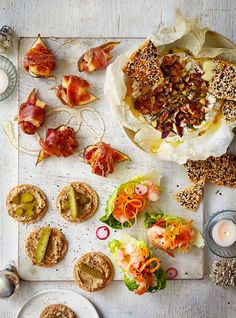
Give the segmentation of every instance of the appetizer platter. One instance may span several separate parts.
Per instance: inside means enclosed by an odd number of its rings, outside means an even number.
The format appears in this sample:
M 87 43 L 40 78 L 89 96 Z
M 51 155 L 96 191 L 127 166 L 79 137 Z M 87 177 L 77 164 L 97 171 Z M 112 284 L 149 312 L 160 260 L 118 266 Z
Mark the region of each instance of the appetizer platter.
M 19 218 L 25 219 L 25 223 L 19 222 L 19 270 L 21 277 L 27 280 L 74 280 L 73 272 L 74 264 L 80 257 L 88 252 L 102 252 L 111 258 L 108 246 L 109 241 L 113 239 L 119 240 L 121 232 L 125 232 L 139 239 L 144 239 L 147 231 L 144 227 L 144 214 L 147 209 L 141 209 L 134 227 L 126 227 L 124 231 L 115 225 L 115 229 L 104 217 L 109 197 L 121 185 L 138 176 L 143 176 L 149 173 L 152 169 L 157 169 L 154 174 L 158 181 L 158 195 L 156 199 L 155 193 L 150 195 L 151 201 L 144 199 L 153 211 L 170 213 L 194 220 L 195 227 L 202 232 L 203 216 L 203 204 L 201 203 L 196 213 L 182 208 L 173 197 L 174 193 L 189 186 L 184 168 L 173 163 L 159 161 L 139 152 L 135 151 L 122 131 L 113 115 L 108 102 L 104 95 L 105 69 L 92 73 L 84 72 L 80 74 L 77 68 L 77 63 L 80 56 L 92 47 L 96 47 L 104 43 L 114 42 L 113 39 L 60 39 L 46 38 L 44 41 L 56 57 L 57 64 L 53 73 L 54 78 L 36 78 L 30 75 L 26 69 L 24 64 L 26 52 L 30 49 L 36 40 L 32 38 L 21 38 L 19 52 L 19 70 L 18 99 L 22 109 L 28 100 L 40 108 L 41 124 L 36 128 L 28 125 L 24 119 L 24 112 L 20 112 L 21 119 L 17 118 L 19 123 L 19 159 L 18 182 L 37 186 L 45 195 L 48 209 L 43 218 L 36 222 L 28 210 L 34 202 L 27 202 L 19 207 L 24 210 L 26 205 L 26 210 Z M 168 256 L 165 251 L 153 251 L 162 258 L 162 266 L 166 269 L 174 267 L 179 271 L 176 279 L 199 279 L 203 277 L 203 249 L 193 248 L 189 254 L 172 257 Z M 75 143 L 71 144 L 77 150 L 72 155 L 64 158 L 51 155 L 45 145 L 47 138 L 56 133 L 55 128 L 62 126 L 73 128 L 76 133 Z M 44 259 L 45 265 L 37 266 L 32 253 L 36 248 L 31 246 L 33 238 L 39 235 L 47 239 L 47 229 L 50 225 L 50 246 L 58 240 L 54 233 L 59 230 L 64 237 L 62 245 L 67 245 L 67 252 L 63 252 L 65 246 L 59 251 L 59 255 L 51 260 Z M 82 77 L 91 86 L 86 90 L 92 95 L 90 104 L 73 107 L 64 105 L 66 98 L 61 92 L 66 92 L 67 83 L 73 80 L 70 76 Z M 89 200 L 93 206 L 84 210 L 85 218 L 74 218 L 68 209 L 69 192 L 71 187 L 80 194 L 89 189 L 85 197 L 81 196 L 79 200 Z M 108 177 L 102 177 L 97 165 L 93 166 L 93 157 L 100 151 L 106 151 L 113 160 L 103 173 Z M 120 54 L 143 41 L 142 39 L 122 39 L 112 52 L 114 59 Z M 113 261 L 115 267 L 114 279 L 124 279 L 119 266 Z M 81 149 L 86 149 L 83 155 L 85 160 L 81 160 Z M 142 191 L 146 184 L 142 184 L 136 191 Z M 105 231 L 105 238 L 108 227 L 109 237 L 102 239 Z M 77 111 L 75 117 L 70 120 L 71 114 Z M 152 182 L 152 177 L 146 177 L 146 181 Z M 27 213 L 32 220 L 27 222 Z M 140 193 L 136 192 L 136 196 L 140 197 Z M 136 184 L 143 183 L 141 179 Z M 60 133 L 64 130 L 60 127 Z
M 83 39 L 43 38 L 40 34 L 35 38 L 21 38 L 19 43 L 18 68 L 19 72 L 18 91 L 19 110 L 14 122 L 4 121 L 4 130 L 10 141 L 18 150 L 18 185 L 9 190 L 6 205 L 8 213 L 18 224 L 19 273 L 23 279 L 33 281 L 57 280 L 74 280 L 80 288 L 91 292 L 102 290 L 113 280 L 123 280 L 130 291 L 140 295 L 165 288 L 167 279 L 202 279 L 204 274 L 203 246 L 203 207 L 204 187 L 207 182 L 235 187 L 233 173 L 235 157 L 225 153 L 233 138 L 233 130 L 236 125 L 235 61 L 236 57 L 234 45 L 220 35 L 201 27 L 196 19 L 185 19 L 180 12 L 176 12 L 174 28 L 157 29 L 146 39 Z M 64 307 L 45 308 L 50 311 L 70 310 Z

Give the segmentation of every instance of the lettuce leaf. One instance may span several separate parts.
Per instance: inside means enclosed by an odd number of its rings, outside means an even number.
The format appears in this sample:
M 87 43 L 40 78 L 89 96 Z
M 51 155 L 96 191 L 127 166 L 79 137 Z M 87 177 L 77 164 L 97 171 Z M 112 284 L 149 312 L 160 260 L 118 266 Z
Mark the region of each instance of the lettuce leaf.
M 158 174 L 156 169 L 153 169 L 144 175 L 140 176 L 138 176 L 120 185 L 109 197 L 106 203 L 106 206 L 105 213 L 100 219 L 100 220 L 108 225 L 112 228 L 117 229 L 130 228 L 135 222 L 135 220 L 131 220 L 130 223 L 126 221 L 127 222 L 121 223 L 120 221 L 116 220 L 112 214 L 114 209 L 114 204 L 115 200 L 119 193 L 123 191 L 127 186 L 128 184 L 132 184 L 135 185 L 140 183 L 146 180 L 151 180 L 157 184 L 158 186 L 161 178 Z
M 150 292 L 154 292 L 165 288 L 166 287 L 167 273 L 161 268 L 160 268 L 154 273 L 156 280 L 156 284 L 153 285 L 149 287 L 148 291 Z
M 127 287 L 130 291 L 133 291 L 137 289 L 138 288 L 138 284 L 133 280 L 129 278 L 125 273 L 124 276 L 124 282 Z
M 161 213 L 156 214 L 148 212 L 146 213 L 145 214 L 144 226 L 146 229 L 149 228 L 159 220 L 159 219 L 165 214 Z
M 130 236 L 126 234 L 123 234 L 120 240 L 114 240 L 110 241 L 108 245 L 111 253 L 116 260 L 116 255 L 119 248 L 124 247 L 129 243 L 132 243 L 136 245 L 141 249 L 142 248 L 148 248 L 150 252 L 150 257 L 152 256 L 152 252 L 151 251 L 143 240 L 137 240 Z M 150 292 L 154 292 L 165 288 L 166 286 L 167 275 L 165 271 L 161 268 L 160 268 L 154 273 L 156 280 L 156 281 L 153 285 L 149 287 L 148 291 Z M 129 277 L 129 273 L 127 271 L 123 270 L 122 270 L 124 274 L 124 280 L 125 284 L 129 290 L 134 291 L 138 288 L 139 284 L 134 281 L 133 279 Z
M 166 221 L 171 220 L 183 223 L 188 223 L 186 222 L 188 221 L 181 217 L 169 215 L 166 215 L 162 213 L 154 213 L 146 212 L 145 215 L 144 226 L 146 229 L 151 227 L 154 224 L 160 219 L 161 219 L 163 216 Z M 205 244 L 204 245 L 204 240 L 199 230 L 194 227 L 193 228 L 193 229 L 195 233 L 195 238 L 191 245 L 199 248 L 203 248 Z M 185 251 L 187 250 L 179 248 L 181 249 L 178 249 L 178 252 L 187 252 Z

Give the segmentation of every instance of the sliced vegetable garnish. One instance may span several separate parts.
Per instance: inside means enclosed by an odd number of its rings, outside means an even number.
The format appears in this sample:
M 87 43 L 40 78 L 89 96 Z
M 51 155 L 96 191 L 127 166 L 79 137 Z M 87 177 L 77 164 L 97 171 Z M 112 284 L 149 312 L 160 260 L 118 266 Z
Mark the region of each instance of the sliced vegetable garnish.
M 112 227 L 115 228 L 132 227 L 135 223 L 138 214 L 145 210 L 148 202 L 152 202 L 158 200 L 160 196 L 159 188 L 158 184 L 159 180 L 155 169 L 146 175 L 137 177 L 119 186 L 108 199 L 107 204 L 106 213 L 100 220 Z
M 40 264 L 43 260 L 45 256 L 46 251 L 48 244 L 51 233 L 51 228 L 47 227 L 46 227 L 44 228 L 43 228 L 37 245 L 34 257 L 36 264 Z
M 73 186 L 69 186 L 69 195 L 70 211 L 72 219 L 77 219 L 79 210 L 78 205 L 77 199 L 76 196 L 76 192 Z
M 95 268 L 93 268 L 84 263 L 81 263 L 79 266 L 81 270 L 85 272 L 95 278 L 100 279 L 104 279 L 104 273 L 100 271 Z
M 141 295 L 147 292 L 153 292 L 165 288 L 167 275 L 164 270 L 160 267 L 161 265 L 160 259 L 156 257 L 152 257 L 152 253 L 144 241 L 135 239 L 127 235 L 123 235 L 120 240 L 113 240 L 108 244 L 110 251 L 114 256 L 119 266 L 124 274 L 124 279 L 125 283 L 129 290 L 130 290 L 137 294 Z
M 26 203 L 31 202 L 34 200 L 34 197 L 30 192 L 26 192 L 21 195 L 21 198 L 20 202 L 22 203 Z
M 204 243 L 199 245 L 199 234 L 201 238 L 200 232 L 192 226 L 193 220 L 188 221 L 182 218 L 177 216 L 165 215 L 161 213 L 157 214 L 151 213 L 146 213 L 144 222 L 145 228 L 148 228 L 147 234 L 149 242 L 155 247 L 162 249 L 170 256 L 174 256 L 171 251 L 182 252 L 188 252 L 194 244 L 199 247 L 204 247 Z
M 104 240 L 108 238 L 110 234 L 110 231 L 108 227 L 106 226 L 101 226 L 97 228 L 96 233 L 96 237 L 101 240 Z
M 176 278 L 178 274 L 177 270 L 174 268 L 169 268 L 166 270 L 167 276 L 167 278 L 170 280 L 172 280 Z

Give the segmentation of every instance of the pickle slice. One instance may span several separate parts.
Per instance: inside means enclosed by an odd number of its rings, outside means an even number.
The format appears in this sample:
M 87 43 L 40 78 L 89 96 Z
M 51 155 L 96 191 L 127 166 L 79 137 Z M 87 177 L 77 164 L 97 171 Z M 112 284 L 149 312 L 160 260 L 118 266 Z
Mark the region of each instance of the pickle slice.
M 22 216 L 24 212 L 23 208 L 19 207 L 17 209 L 16 207 L 15 214 L 18 216 Z
M 66 200 L 67 201 L 63 201 L 62 204 L 62 209 L 65 210 L 70 210 L 70 202 Z
M 37 264 L 40 264 L 43 260 L 45 256 L 45 254 L 47 247 L 51 232 L 51 228 L 47 227 L 43 228 L 38 242 L 34 256 L 34 259 Z
M 23 209 L 26 211 L 27 210 L 33 210 L 34 206 L 33 203 L 24 203 L 23 205 Z
M 39 202 L 35 200 L 33 202 L 33 206 L 37 208 L 39 206 Z
M 34 196 L 29 192 L 26 192 L 22 194 L 21 197 L 21 203 L 25 203 L 32 202 L 34 200 Z
M 79 195 L 77 201 L 79 206 L 83 206 L 89 203 L 90 202 L 90 198 L 83 195 Z
M 28 217 L 33 217 L 34 215 L 34 211 L 32 209 L 29 209 L 25 210 L 25 215 Z
M 76 219 L 78 216 L 78 203 L 76 197 L 76 192 L 74 188 L 72 187 L 74 186 L 69 186 L 69 197 L 70 211 L 72 219 Z
M 81 263 L 79 266 L 81 270 L 85 272 L 95 278 L 99 279 L 103 279 L 105 278 L 104 273 L 99 271 L 99 270 L 96 269 L 91 267 L 84 263 Z
M 15 196 L 14 198 L 13 196 L 12 202 L 15 204 L 19 204 L 20 202 L 20 197 L 19 196 Z

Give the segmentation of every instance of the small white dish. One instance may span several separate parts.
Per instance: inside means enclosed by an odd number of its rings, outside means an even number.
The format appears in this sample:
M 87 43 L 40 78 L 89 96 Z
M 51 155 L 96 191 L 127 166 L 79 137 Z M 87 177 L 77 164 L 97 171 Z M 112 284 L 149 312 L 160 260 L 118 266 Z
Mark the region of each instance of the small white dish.
M 51 304 L 63 304 L 71 308 L 79 318 L 100 318 L 95 308 L 86 298 L 79 294 L 75 292 L 67 290 L 59 289 L 53 289 L 51 290 L 46 290 L 38 293 L 34 295 L 25 302 L 17 314 L 16 318 L 38 318 L 45 307 Z

